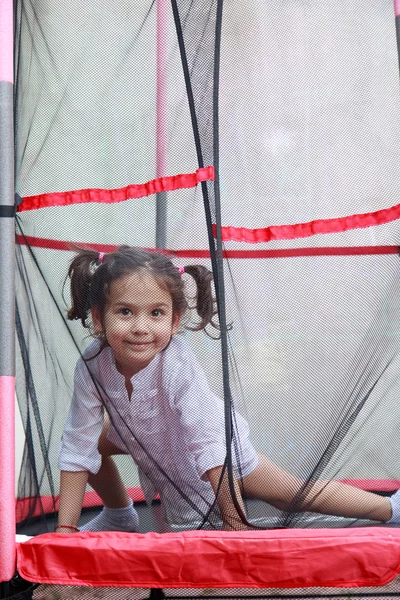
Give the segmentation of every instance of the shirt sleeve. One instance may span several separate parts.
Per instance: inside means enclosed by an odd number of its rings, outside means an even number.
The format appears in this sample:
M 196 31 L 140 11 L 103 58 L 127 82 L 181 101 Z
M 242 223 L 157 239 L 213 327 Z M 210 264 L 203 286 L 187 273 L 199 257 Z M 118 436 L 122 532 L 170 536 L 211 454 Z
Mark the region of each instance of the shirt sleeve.
M 70 408 L 62 438 L 59 454 L 59 466 L 60 470 L 77 472 L 82 471 L 87 471 L 94 474 L 101 468 L 101 457 L 98 451 L 98 442 L 104 423 L 104 409 L 103 404 L 84 361 L 80 359 L 77 363 L 74 380 L 74 389 Z

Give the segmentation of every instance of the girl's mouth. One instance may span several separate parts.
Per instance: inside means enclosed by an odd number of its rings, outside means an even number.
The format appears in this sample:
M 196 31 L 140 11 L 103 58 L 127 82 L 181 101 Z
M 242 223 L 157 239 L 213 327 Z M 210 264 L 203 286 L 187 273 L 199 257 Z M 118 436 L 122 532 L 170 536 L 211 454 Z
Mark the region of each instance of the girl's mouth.
M 152 344 L 152 342 L 148 341 L 131 341 L 127 343 L 132 347 L 138 347 L 136 348 L 146 347 Z

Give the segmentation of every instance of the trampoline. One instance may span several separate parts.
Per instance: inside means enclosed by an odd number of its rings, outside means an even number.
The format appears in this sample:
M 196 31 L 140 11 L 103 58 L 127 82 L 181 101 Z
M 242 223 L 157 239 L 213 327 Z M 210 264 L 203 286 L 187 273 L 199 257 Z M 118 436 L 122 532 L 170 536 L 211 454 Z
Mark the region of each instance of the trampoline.
M 391 0 L 360 1 L 283 0 L 238 2 L 218 0 L 71 1 L 0 0 L 0 158 L 0 330 L 0 411 L 0 538 L 0 598 L 29 599 L 207 597 L 235 598 L 399 596 L 400 529 L 368 518 L 340 517 L 315 512 L 321 482 L 340 482 L 387 497 L 400 488 L 400 468 L 398 459 L 400 339 L 399 186 L 400 110 L 397 29 L 400 4 Z M 130 456 L 116 456 L 116 465 L 139 514 L 140 531 L 56 533 L 60 493 L 58 452 L 74 389 L 74 369 L 92 340 L 79 322 L 66 319 L 71 300 L 66 275 L 77 246 L 108 255 L 123 245 L 163 254 L 177 266 L 202 265 L 213 272 L 219 331 L 182 330 L 179 334 L 199 362 L 214 395 L 224 401 L 225 471 L 233 498 L 239 501 L 232 483 L 241 452 L 235 411 L 246 419 L 255 449 L 303 483 L 285 507 L 249 498 L 243 487 L 242 531 L 224 531 L 217 500 L 209 502 L 184 483 L 173 485 L 197 518 L 168 522 L 157 490 L 146 496 L 146 478 Z M 17 396 L 24 441 L 17 491 L 14 480 L 14 392 Z M 88 485 L 80 525 L 94 518 L 103 502 Z M 161 451 L 156 442 L 142 449 L 160 471 Z M 184 274 L 185 290 L 193 298 L 193 282 Z M 204 423 L 216 421 L 216 414 L 204 414 Z

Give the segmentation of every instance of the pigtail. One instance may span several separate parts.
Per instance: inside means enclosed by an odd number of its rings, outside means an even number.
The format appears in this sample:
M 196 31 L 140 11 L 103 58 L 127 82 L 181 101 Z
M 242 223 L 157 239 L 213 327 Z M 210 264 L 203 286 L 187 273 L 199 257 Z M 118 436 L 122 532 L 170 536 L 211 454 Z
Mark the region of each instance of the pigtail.
M 200 322 L 195 326 L 186 328 L 196 331 L 205 329 L 208 324 L 219 330 L 219 325 L 213 320 L 217 313 L 217 309 L 216 300 L 213 294 L 212 286 L 213 276 L 212 272 L 202 265 L 186 265 L 184 268 L 184 272 L 190 275 L 195 281 L 197 289 L 195 300 L 195 309 L 200 318 Z
M 72 261 L 68 271 L 68 276 L 70 280 L 71 298 L 71 307 L 68 311 L 67 316 L 68 320 L 81 320 L 83 326 L 87 328 L 89 325 L 87 322 L 91 306 L 90 297 L 90 290 L 95 266 L 98 262 L 99 258 L 99 253 L 89 249 L 78 249 L 78 253 Z

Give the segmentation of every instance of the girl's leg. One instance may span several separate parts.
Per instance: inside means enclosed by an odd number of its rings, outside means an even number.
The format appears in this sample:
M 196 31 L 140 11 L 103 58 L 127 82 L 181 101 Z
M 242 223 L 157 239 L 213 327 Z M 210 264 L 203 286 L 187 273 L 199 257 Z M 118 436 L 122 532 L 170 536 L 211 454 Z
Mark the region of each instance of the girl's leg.
M 97 474 L 90 474 L 88 480 L 89 484 L 97 493 L 103 501 L 104 507 L 102 511 L 94 518 L 84 525 L 80 527 L 80 531 L 89 531 L 93 532 L 106 531 L 126 531 L 130 532 L 139 530 L 139 518 L 132 501 L 128 495 L 112 456 L 125 454 L 126 453 L 110 441 L 107 437 L 110 424 L 108 420 L 106 420 L 102 433 L 99 439 L 98 449 L 102 457 L 102 464 Z
M 304 482 L 284 471 L 270 461 L 267 457 L 260 455 L 258 464 L 255 471 L 242 478 L 245 496 L 261 499 L 283 510 L 288 509 L 296 511 L 304 510 L 337 516 L 352 518 L 362 518 L 386 522 L 393 516 L 390 499 L 358 489 L 352 486 L 332 481 L 317 481 L 303 489 Z M 297 494 L 299 499 L 296 503 Z
M 100 454 L 102 458 L 102 463 L 100 469 L 97 474 L 89 474 L 88 483 L 98 494 L 106 507 L 116 509 L 130 506 L 131 502 L 118 470 L 112 457 L 114 455 L 123 455 L 127 453 L 107 439 L 110 423 L 107 418 L 99 439 L 98 448 Z

